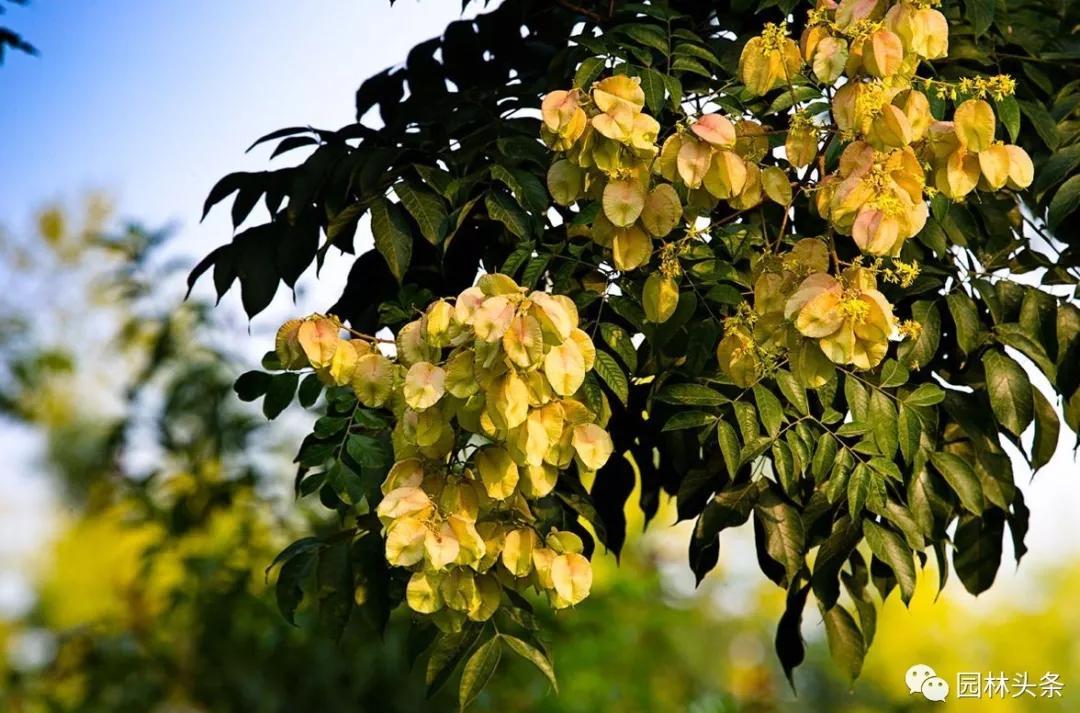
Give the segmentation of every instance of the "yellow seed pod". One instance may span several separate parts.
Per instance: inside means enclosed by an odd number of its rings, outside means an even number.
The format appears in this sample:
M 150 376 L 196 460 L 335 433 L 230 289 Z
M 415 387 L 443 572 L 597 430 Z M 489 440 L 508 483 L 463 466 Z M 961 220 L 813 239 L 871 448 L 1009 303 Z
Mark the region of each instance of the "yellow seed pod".
M 829 253 L 827 245 L 821 240 L 814 238 L 803 238 L 796 242 L 790 253 L 799 266 L 810 272 L 821 272 L 827 270 L 829 263 Z
M 414 412 L 416 415 L 415 422 L 410 421 L 413 425 L 411 434 L 417 446 L 423 449 L 430 448 L 437 445 L 443 438 L 444 430 L 450 429 L 438 407 L 432 407 L 420 412 Z
M 753 339 L 745 330 L 737 329 L 726 335 L 720 342 L 717 349 L 717 360 L 722 371 L 739 387 L 746 388 L 752 385 L 758 377 L 762 367 L 753 347 Z
M 816 341 L 811 339 L 800 339 L 796 347 L 789 352 L 794 375 L 805 387 L 817 389 L 831 381 L 835 373 L 835 368 L 833 364 L 824 354 Z
M 647 231 L 655 237 L 663 237 L 669 234 L 676 226 L 682 218 L 683 210 L 678 194 L 670 184 L 660 183 L 646 196 L 641 216 L 641 221 Z
M 735 147 L 736 137 L 735 128 L 731 121 L 719 114 L 714 113 L 701 116 L 695 123 L 691 125 L 691 130 L 698 138 L 714 147 L 730 149 Z
M 444 522 L 436 526 L 428 529 L 425 537 L 424 546 L 425 559 L 430 568 L 437 571 L 442 569 L 453 562 L 459 556 L 460 544 L 448 522 Z
M 582 553 L 584 549 L 584 544 L 581 538 L 577 534 L 567 531 L 558 531 L 553 529 L 545 539 L 546 546 L 559 554 L 574 553 Z
M 961 146 L 972 152 L 979 152 L 989 148 L 993 141 L 995 132 L 995 118 L 993 110 L 989 103 L 980 99 L 970 99 L 957 106 L 954 116 L 954 126 L 958 140 Z
M 852 229 L 852 237 L 862 251 L 872 255 L 891 255 L 899 251 L 899 246 L 903 244 L 904 237 L 901 233 L 899 219 L 875 208 L 864 207 L 858 214 Z
M 761 182 L 766 195 L 773 201 L 781 205 L 786 206 L 792 202 L 792 189 L 789 177 L 783 170 L 775 166 L 771 166 L 761 170 Z
M 473 574 L 468 569 L 458 568 L 449 569 L 441 578 L 438 589 L 445 606 L 457 611 L 466 612 L 476 605 L 479 596 Z
M 391 468 L 381 486 L 381 491 L 385 496 L 394 489 L 410 487 L 418 488 L 423 481 L 424 471 L 422 462 L 416 458 L 408 458 L 396 462 Z
M 476 595 L 473 605 L 467 610 L 468 620 L 480 622 L 487 621 L 497 610 L 501 601 L 502 588 L 495 577 L 488 575 L 475 576 Z
M 638 157 L 652 159 L 658 152 L 658 148 L 655 143 L 659 133 L 660 125 L 654 118 L 646 114 L 636 114 L 632 128 L 629 143 Z
M 859 96 L 863 91 L 861 82 L 851 81 L 838 88 L 833 96 L 832 105 L 832 114 L 838 128 L 843 132 L 854 132 L 859 129 L 857 114 L 857 108 Z
M 568 338 L 570 334 L 576 325 L 576 312 L 572 312 L 567 309 L 565 303 L 556 299 L 553 295 L 540 291 L 533 291 L 528 298 L 532 305 L 531 313 L 539 322 L 546 342 L 559 343 Z
M 543 366 L 544 372 L 555 393 L 562 396 L 572 395 L 583 383 L 586 372 L 585 368 L 584 357 L 579 346 L 572 340 L 568 340 L 551 349 L 545 357 Z
M 529 392 L 525 382 L 515 371 L 509 371 L 496 379 L 487 391 L 486 397 L 487 403 L 486 412 L 498 429 L 504 431 L 512 429 L 524 422 L 528 415 L 529 399 Z
M 407 567 L 415 565 L 423 559 L 424 551 L 424 544 L 427 533 L 427 529 L 423 522 L 415 518 L 405 517 L 392 522 L 387 530 L 386 537 L 385 554 L 387 562 L 394 566 Z
M 912 141 L 919 141 L 926 137 L 932 117 L 929 101 L 925 94 L 916 90 L 910 90 L 898 96 L 894 102 L 900 107 L 910 124 Z
M 760 96 L 769 92 L 782 78 L 782 65 L 773 58 L 773 53 L 766 50 L 764 42 L 761 37 L 753 37 L 746 44 L 741 53 L 738 66 L 739 76 L 751 96 Z
M 868 141 L 877 148 L 885 150 L 902 147 L 911 143 L 914 133 L 906 114 L 898 107 L 890 104 L 884 106 L 879 114 L 872 121 Z
M 1009 174 L 1007 182 L 1008 187 L 1013 190 L 1022 190 L 1030 186 L 1033 180 L 1034 167 L 1030 157 L 1021 147 L 1014 145 L 1005 145 L 1009 155 Z
M 455 301 L 455 318 L 458 323 L 464 325 L 472 324 L 473 315 L 486 298 L 481 289 L 477 286 L 473 286 L 461 292 Z
M 637 180 L 630 179 L 609 182 L 603 192 L 602 204 L 605 216 L 617 227 L 627 227 L 633 224 L 641 214 L 645 204 L 645 190 Z
M 552 561 L 550 571 L 551 579 L 556 596 L 553 603 L 556 608 L 562 608 L 575 605 L 583 600 L 589 595 L 592 582 L 592 572 L 590 563 L 583 555 L 575 553 L 567 553 L 555 557 Z
M 413 573 L 406 587 L 406 601 L 412 610 L 422 614 L 431 614 L 443 608 L 444 603 L 440 588 L 440 578 L 437 574 L 420 571 Z
M 475 352 L 469 348 L 455 353 L 448 359 L 444 368 L 446 373 L 445 382 L 445 388 L 454 397 L 460 399 L 466 399 L 473 395 L 480 388 L 476 381 L 474 368 Z
M 978 154 L 978 158 L 981 174 L 990 190 L 998 190 L 1004 187 L 1009 177 L 1011 160 L 1009 150 L 1002 144 L 994 144 Z
M 412 408 L 419 411 L 429 408 L 437 403 L 445 392 L 445 370 L 428 362 L 419 362 L 410 367 L 404 382 L 404 397 L 407 404 Z
M 311 365 L 317 369 L 329 366 L 340 339 L 338 325 L 333 321 L 324 317 L 314 317 L 303 321 L 297 331 L 297 340 L 304 353 Z
M 572 121 L 576 113 L 580 110 L 577 91 L 557 90 L 545 95 L 541 104 L 541 112 L 543 121 L 546 128 L 555 133 L 562 132 Z
M 485 572 L 489 569 L 498 561 L 504 542 L 506 529 L 501 523 L 492 521 L 482 521 L 477 523 L 476 529 L 484 543 L 484 555 L 474 569 L 479 572 Z
M 737 138 L 734 151 L 744 160 L 752 163 L 759 161 L 768 153 L 769 147 L 768 138 L 765 134 L 765 127 L 755 121 L 743 119 L 738 121 L 735 125 Z
M 537 466 L 541 465 L 550 445 L 548 433 L 544 426 L 540 410 L 532 410 L 526 420 L 510 432 L 507 444 L 510 450 L 511 455 L 520 466 Z
M 706 173 L 709 169 L 712 157 L 712 149 L 704 142 L 686 138 L 681 143 L 676 162 L 677 173 L 687 187 L 692 188 L 697 188 L 701 186 Z
M 542 329 L 539 321 L 533 316 L 526 314 L 519 314 L 514 317 L 502 339 L 503 348 L 507 356 L 513 364 L 523 369 L 527 369 L 538 363 L 542 359 L 544 347 Z
M 887 29 L 879 29 L 869 35 L 863 46 L 863 67 L 867 73 L 874 77 L 883 78 L 890 77 L 898 71 L 903 58 L 903 45 L 900 38 L 893 32 Z
M 646 320 L 656 323 L 662 323 L 667 321 L 675 311 L 679 298 L 679 287 L 675 279 L 658 273 L 652 273 L 645 281 L 642 294 L 642 305 L 644 309 Z
M 329 375 L 336 385 L 347 385 L 351 383 L 354 372 L 361 353 L 357 348 L 364 350 L 365 354 L 371 351 L 366 343 L 358 340 L 339 340 L 328 366 Z
M 545 463 L 539 465 L 529 465 L 519 471 L 521 475 L 520 486 L 521 491 L 526 497 L 535 499 L 544 497 L 553 491 L 558 477 L 558 470 L 552 465 Z
M 789 130 L 785 142 L 785 154 L 788 161 L 794 168 L 804 168 L 812 163 L 818 152 L 818 137 L 816 129 L 811 125 Z
M 584 187 L 584 171 L 567 160 L 561 160 L 556 162 L 549 168 L 546 179 L 548 189 L 555 202 L 564 206 L 572 205 L 582 194 Z
M 500 296 L 518 296 L 522 293 L 522 289 L 510 276 L 500 273 L 486 273 L 477 280 L 477 285 L 485 296 L 489 297 Z
M 472 325 L 477 338 L 487 342 L 496 342 L 500 341 L 508 329 L 515 314 L 515 305 L 505 296 L 500 295 L 487 298 L 477 309 L 472 316 Z
M 623 107 L 633 113 L 638 113 L 643 109 L 645 101 L 644 91 L 640 87 L 640 78 L 623 75 L 615 75 L 604 79 L 594 85 L 592 93 L 594 103 L 603 112 L 610 112 Z
M 533 566 L 532 557 L 533 551 L 540 545 L 539 538 L 532 528 L 520 528 L 511 531 L 506 534 L 501 557 L 502 563 L 510 573 L 516 577 L 525 577 L 531 572 Z
M 404 486 L 389 491 L 380 502 L 376 513 L 384 523 L 397 519 L 413 515 L 420 517 L 430 511 L 432 504 L 428 496 L 420 487 L 412 486 Z
M 713 196 L 722 199 L 728 199 L 740 193 L 746 184 L 748 169 L 746 162 L 733 151 L 720 150 L 715 152 L 711 158 L 709 167 L 703 179 L 704 188 Z
M 369 408 L 377 408 L 383 406 L 392 393 L 393 385 L 393 365 L 391 361 L 379 353 L 371 353 L 359 358 L 353 371 L 351 386 L 361 404 Z
M 762 273 L 754 283 L 754 311 L 760 315 L 766 315 L 783 311 L 784 299 L 783 291 L 785 282 L 784 277 L 776 273 Z
M 598 133 L 606 138 L 618 143 L 629 143 L 634 127 L 635 114 L 629 109 L 623 106 L 618 106 L 609 112 L 598 114 L 591 119 L 591 125 Z
M 433 347 L 439 348 L 448 346 L 456 335 L 455 308 L 445 300 L 437 300 L 427 308 L 424 319 L 422 320 L 424 339 L 426 343 Z
M 932 8 L 923 8 L 917 11 L 919 25 L 925 28 L 925 35 L 921 42 L 914 45 L 913 49 L 926 59 L 935 59 L 944 57 L 948 55 L 949 39 L 949 32 L 947 18 L 939 11 Z
M 512 460 L 505 449 L 497 446 L 487 446 L 476 452 L 475 459 L 476 469 L 484 485 L 487 495 L 496 500 L 505 500 L 513 494 L 519 480 L 519 473 L 517 464 Z
M 288 370 L 295 370 L 305 368 L 309 363 L 303 348 L 300 344 L 298 336 L 303 320 L 293 319 L 284 323 L 277 332 L 275 342 L 275 351 L 283 367 Z
M 435 358 L 434 351 L 425 341 L 422 320 L 416 320 L 403 326 L 399 331 L 395 341 L 397 349 L 397 361 L 405 366 L 424 361 L 429 361 Z
M 551 576 L 551 568 L 555 558 L 559 554 L 550 548 L 542 547 L 538 547 L 533 550 L 532 556 L 535 581 L 539 589 L 550 591 L 554 589 L 554 583 Z
M 596 360 L 596 348 L 590 336 L 585 332 L 579 328 L 575 328 L 571 334 L 570 339 L 576 343 L 583 357 L 584 369 L 587 372 L 592 370 Z
M 613 452 L 613 445 L 610 435 L 597 424 L 588 423 L 574 426 L 572 437 L 572 444 L 578 457 L 583 465 L 590 470 L 597 470 L 605 464 Z
M 847 41 L 839 38 L 825 37 L 818 43 L 811 59 L 813 72 L 820 82 L 830 85 L 836 82 L 844 71 L 849 59 L 849 47 Z
M 763 201 L 763 188 L 761 180 L 761 172 L 755 164 L 746 164 L 747 173 L 745 182 L 741 191 L 729 200 L 731 207 L 737 210 L 746 210 L 755 207 Z
M 614 262 L 617 268 L 622 271 L 629 271 L 648 263 L 652 253 L 652 242 L 649 236 L 636 224 L 628 228 L 616 230 L 612 243 L 612 249 Z
M 475 521 L 452 514 L 447 521 L 450 527 L 459 543 L 459 553 L 454 563 L 459 565 L 466 566 L 476 569 L 480 564 L 486 552 L 485 542 L 476 528 Z
M 981 174 L 977 154 L 967 152 L 962 149 L 957 149 L 935 173 L 935 185 L 945 196 L 953 200 L 960 200 L 974 189 Z
M 811 62 L 816 52 L 818 44 L 824 39 L 830 37 L 828 28 L 823 25 L 811 25 L 803 29 L 799 42 L 800 56 L 804 62 Z

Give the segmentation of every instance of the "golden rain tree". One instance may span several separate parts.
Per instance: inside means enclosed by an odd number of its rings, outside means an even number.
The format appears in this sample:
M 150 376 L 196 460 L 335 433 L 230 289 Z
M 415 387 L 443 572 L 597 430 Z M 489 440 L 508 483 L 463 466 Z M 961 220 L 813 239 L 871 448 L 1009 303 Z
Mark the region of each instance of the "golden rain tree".
M 1009 453 L 1019 453 L 1033 473 L 1051 460 L 1063 428 L 1080 429 L 1080 319 L 1074 210 L 1080 205 L 1080 54 L 1066 33 L 1076 12 L 1049 0 L 1010 7 L 987 0 L 540 2 L 510 0 L 413 48 L 406 61 L 363 82 L 356 94 L 357 122 L 338 130 L 283 128 L 255 142 L 279 141 L 274 154 L 306 148 L 309 156 L 295 167 L 225 176 L 211 191 L 205 210 L 229 197 L 238 230 L 262 200 L 265 221 L 242 230 L 198 264 L 189 281 L 210 272 L 219 296 L 239 282 L 243 307 L 254 317 L 313 264 L 357 253 L 341 298 L 322 312 L 286 322 L 261 369 L 240 376 L 235 390 L 274 418 L 294 400 L 320 414 L 297 453 L 296 495 L 316 497 L 338 516 L 339 534 L 300 540 L 278 556 L 278 598 L 288 618 L 307 594 L 324 621 L 341 628 L 357 610 L 382 622 L 399 606 L 411 610 L 432 691 L 460 669 L 461 706 L 476 697 L 504 654 L 520 655 L 557 680 L 531 614 L 534 606 L 587 606 L 595 547 L 620 552 L 631 492 L 649 521 L 663 496 L 675 497 L 680 519 L 696 521 L 687 556 L 698 581 L 718 563 L 721 531 L 752 522 L 761 572 L 788 593 L 774 645 L 787 675 L 805 658 L 800 623 L 813 593 L 838 667 L 855 679 L 875 632 L 877 596 L 911 599 L 918 569 L 934 558 L 942 585 L 952 571 L 976 595 L 992 586 L 1007 530 L 1019 560 L 1029 519 Z

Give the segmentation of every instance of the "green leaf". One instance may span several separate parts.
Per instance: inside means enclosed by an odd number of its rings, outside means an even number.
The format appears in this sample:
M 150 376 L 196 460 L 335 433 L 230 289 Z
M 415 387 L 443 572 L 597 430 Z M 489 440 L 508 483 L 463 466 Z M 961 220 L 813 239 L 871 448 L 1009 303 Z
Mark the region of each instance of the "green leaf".
M 411 262 L 413 239 L 408 224 L 399 207 L 384 198 L 379 198 L 371 205 L 371 224 L 375 247 L 385 260 L 391 272 L 400 284 Z
M 679 411 L 669 418 L 661 430 L 664 432 L 678 430 L 694 428 L 699 428 L 710 424 L 718 419 L 715 415 L 700 411 Z
M 762 491 L 758 483 L 752 482 L 717 493 L 706 505 L 695 526 L 695 536 L 709 541 L 725 529 L 742 526 L 748 519 L 755 503 Z
M 897 411 L 891 398 L 884 392 L 876 390 L 871 393 L 868 418 L 872 430 L 875 442 L 881 454 L 887 458 L 892 459 L 895 455 L 898 446 L 897 425 Z
M 658 114 L 662 111 L 665 97 L 665 87 L 664 76 L 659 72 L 650 68 L 644 68 L 640 70 L 638 75 L 641 80 L 641 88 L 644 93 L 646 105 L 649 111 L 653 114 Z
M 800 414 L 809 415 L 809 404 L 804 386 L 790 372 L 785 370 L 780 370 L 774 375 L 781 392 L 789 403 L 793 405 Z
M 826 632 L 828 645 L 831 657 L 849 679 L 853 682 L 860 675 L 866 652 L 866 647 L 863 637 L 850 613 L 842 605 L 836 605 L 828 609 L 821 607 Z
M 460 710 L 464 711 L 473 701 L 488 682 L 494 673 L 501 657 L 501 649 L 500 640 L 496 637 L 492 637 L 478 647 L 472 654 L 466 662 L 463 670 L 459 690 L 459 702 Z
M 1034 472 L 1049 463 L 1056 451 L 1060 430 L 1060 420 L 1054 407 L 1038 389 L 1033 389 L 1035 425 L 1034 437 L 1032 447 L 1032 467 Z
M 367 435 L 361 434 L 352 434 L 346 442 L 346 450 L 350 457 L 363 467 L 376 469 L 388 467 L 390 463 L 390 456 L 380 441 Z
M 520 281 L 521 285 L 530 289 L 534 288 L 546 270 L 551 260 L 551 255 L 548 253 L 544 253 L 530 259 L 523 272 Z
M 1018 363 L 1003 352 L 991 350 L 984 353 L 982 360 L 986 373 L 986 384 L 995 417 L 1004 427 L 1017 436 L 1021 435 L 1033 419 L 1033 404 L 1031 384 L 1026 373 Z
M 263 403 L 263 413 L 267 419 L 273 420 L 290 405 L 297 389 L 299 378 L 298 373 L 279 373 L 271 376 Z
M 832 532 L 819 547 L 814 563 L 811 579 L 811 583 L 815 596 L 826 611 L 836 605 L 840 593 L 839 582 L 839 574 L 851 553 L 862 539 L 862 520 L 844 516 L 833 525 Z
M 642 23 L 623 25 L 613 28 L 612 32 L 622 32 L 640 44 L 658 51 L 665 56 L 669 53 L 669 47 L 665 31 L 656 25 Z
M 902 457 L 906 463 L 911 464 L 918 449 L 921 432 L 921 422 L 917 413 L 909 405 L 902 403 L 899 407 L 898 412 L 897 429 L 898 441 Z
M 637 353 L 630 337 L 622 328 L 610 323 L 600 323 L 600 333 L 604 341 L 624 363 L 632 374 L 637 368 Z
M 883 388 L 887 388 L 900 386 L 906 383 L 910 375 L 908 368 L 897 361 L 893 359 L 888 359 L 882 366 L 879 385 Z
M 752 389 L 760 418 L 763 425 L 769 435 L 775 438 L 779 433 L 784 418 L 782 406 L 778 398 L 768 389 L 760 385 L 755 385 Z
M 582 61 L 575 74 L 573 85 L 576 88 L 587 89 L 593 83 L 603 70 L 605 65 L 605 59 L 600 57 L 589 57 Z
M 546 676 L 556 693 L 558 692 L 557 682 L 553 666 L 547 655 L 537 647 L 519 638 L 506 634 L 500 634 L 501 639 L 512 651 L 531 663 Z
M 711 72 L 697 60 L 693 58 L 685 56 L 680 56 L 675 59 L 671 66 L 672 72 L 684 72 L 698 75 L 707 79 L 713 79 Z
M 1027 101 L 1017 101 L 1023 114 L 1027 117 L 1046 146 L 1052 151 L 1056 150 L 1060 142 L 1060 135 L 1054 118 L 1041 104 Z
M 777 441 L 772 444 L 771 452 L 772 456 L 772 463 L 777 479 L 785 493 L 794 498 L 796 491 L 796 477 L 794 459 L 790 447 L 782 441 Z
M 1031 190 L 1035 195 L 1039 195 L 1070 176 L 1080 164 L 1080 144 L 1075 144 L 1054 152 L 1040 168 Z
M 916 581 L 915 567 L 912 553 L 904 539 L 897 533 L 891 530 L 880 526 L 870 521 L 866 521 L 863 525 L 863 530 L 871 550 L 877 558 L 886 564 L 892 571 L 900 588 L 902 601 L 908 606 L 913 595 Z
M 976 350 L 980 344 L 979 333 L 981 327 L 975 303 L 971 298 L 962 292 L 951 292 L 946 297 L 947 304 L 954 323 L 956 327 L 956 334 L 957 342 L 961 350 L 965 355 L 970 354 Z
M 482 630 L 480 626 L 466 626 L 461 632 L 444 634 L 437 639 L 429 655 L 426 670 L 425 681 L 427 685 L 426 695 L 430 699 L 448 681 L 456 668 L 472 647 L 480 635 Z
M 689 383 L 667 385 L 654 397 L 663 403 L 706 407 L 713 406 L 718 406 L 729 401 L 729 398 L 710 388 L 699 384 Z
M 943 401 L 945 397 L 945 391 L 940 387 L 935 384 L 929 383 L 923 383 L 902 399 L 903 403 L 909 406 L 918 407 L 922 407 L 935 405 Z
M 1007 95 L 995 101 L 998 117 L 1008 132 L 1011 142 L 1015 143 L 1019 134 L 1020 128 L 1020 108 L 1014 96 Z
M 355 590 L 350 554 L 350 541 L 341 541 L 319 550 L 315 574 L 318 609 L 318 617 L 320 628 L 331 635 L 334 640 L 340 639 L 347 623 L 354 604 Z
M 309 408 L 315 404 L 322 392 L 323 384 L 319 379 L 318 375 L 313 373 L 304 377 L 299 386 L 298 393 L 298 402 L 305 408 Z
M 233 388 L 239 399 L 246 402 L 251 402 L 265 395 L 271 384 L 272 376 L 265 372 L 254 370 L 243 373 L 235 382 Z
M 765 535 L 765 548 L 769 557 L 781 565 L 785 571 L 784 586 L 794 581 L 804 563 L 805 531 L 798 511 L 773 492 L 766 491 L 759 499 L 754 509 L 756 519 Z
M 1056 229 L 1064 219 L 1073 213 L 1080 205 L 1080 174 L 1071 177 L 1058 189 L 1050 203 L 1047 222 L 1051 229 Z
M 721 420 L 717 422 L 717 431 L 719 443 L 729 478 L 733 479 L 740 465 L 740 445 L 735 429 L 727 421 Z
M 940 312 L 932 301 L 917 301 L 912 307 L 912 317 L 923 326 L 917 339 L 903 341 L 898 348 L 898 357 L 900 361 L 910 368 L 914 368 L 916 364 L 921 367 L 929 364 L 937 350 L 941 334 L 941 321 Z
M 816 482 L 822 482 L 826 474 L 833 466 L 836 456 L 838 448 L 836 438 L 829 434 L 825 434 L 818 439 L 811 462 L 811 474 Z
M 993 22 L 995 13 L 995 0 L 965 0 L 966 18 L 973 27 L 975 36 L 977 37 L 985 33 L 990 27 Z
M 699 45 L 690 43 L 680 43 L 675 46 L 674 51 L 675 55 L 683 55 L 693 57 L 708 63 L 719 66 L 720 62 L 716 55 L 707 49 Z
M 992 585 L 1001 561 L 1004 530 L 1004 519 L 1000 510 L 991 508 L 983 518 L 963 514 L 958 521 L 954 537 L 955 551 L 953 559 L 953 567 L 964 586 L 972 595 L 978 595 L 985 591 Z
M 421 189 L 406 182 L 400 182 L 394 185 L 394 191 L 406 209 L 420 227 L 421 233 L 429 243 L 435 245 L 442 241 L 447 231 L 447 214 L 444 202 L 439 196 L 425 189 Z
M 515 168 L 511 168 L 498 164 L 493 164 L 490 169 L 492 177 L 506 185 L 511 191 L 516 201 L 528 210 L 534 213 L 544 213 L 548 207 L 548 193 L 545 187 L 537 177 L 530 172 Z
M 848 507 L 850 517 L 857 518 L 861 514 L 868 498 L 871 486 L 871 481 L 874 477 L 873 472 L 862 463 L 858 463 L 853 470 L 847 483 Z
M 629 386 L 625 373 L 612 356 L 606 352 L 597 349 L 594 369 L 623 405 L 627 405 L 629 394 Z
M 485 206 L 490 218 L 501 223 L 512 233 L 522 239 L 528 239 L 530 231 L 530 225 L 528 216 L 510 196 L 498 190 L 494 190 L 487 193 L 485 197 Z
M 995 327 L 994 331 L 998 341 L 1019 351 L 1032 360 L 1051 382 L 1056 381 L 1057 377 L 1057 365 L 1050 359 L 1044 346 L 1037 339 L 1035 326 L 1025 320 L 1024 325 L 1012 322 L 1000 324 Z
M 936 452 L 931 455 L 931 462 L 936 470 L 941 474 L 952 489 L 958 496 L 963 507 L 973 514 L 981 514 L 985 508 L 985 503 L 981 485 L 979 479 L 970 465 L 960 457 L 950 453 L 942 452 Z

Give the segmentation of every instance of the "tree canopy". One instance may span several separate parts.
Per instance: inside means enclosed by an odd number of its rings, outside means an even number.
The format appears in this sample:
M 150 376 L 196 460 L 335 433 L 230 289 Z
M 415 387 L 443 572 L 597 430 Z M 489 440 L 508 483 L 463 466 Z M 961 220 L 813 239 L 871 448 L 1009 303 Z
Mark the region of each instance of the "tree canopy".
M 490 678 L 504 652 L 523 656 L 555 680 L 532 615 L 542 593 L 556 609 L 579 603 L 589 592 L 589 558 L 597 545 L 618 553 L 626 537 L 626 503 L 633 492 L 648 522 L 664 495 L 675 497 L 680 519 L 695 521 L 687 557 L 699 581 L 718 563 L 722 531 L 752 522 L 761 572 L 788 593 L 774 645 L 788 675 L 805 657 L 799 625 L 811 593 L 822 613 L 834 660 L 855 679 L 876 628 L 875 592 L 911 600 L 917 570 L 933 555 L 942 586 L 951 572 L 975 595 L 992 586 L 1008 532 L 1019 562 L 1029 519 L 1010 456 L 1037 472 L 1053 457 L 1063 427 L 1080 429 L 1077 212 L 1080 201 L 1080 44 L 1072 32 L 1079 10 L 1066 2 L 824 0 L 815 7 L 792 0 L 633 3 L 508 0 L 416 47 L 401 64 L 365 80 L 356 92 L 357 122 L 336 130 L 292 126 L 261 137 L 252 147 L 276 141 L 271 157 L 306 149 L 299 166 L 227 175 L 210 191 L 203 214 L 229 197 L 236 234 L 194 268 L 190 285 L 209 272 L 219 297 L 238 282 L 243 309 L 252 317 L 268 306 L 282 283 L 292 290 L 311 265 L 353 255 L 348 285 L 326 312 L 286 323 L 261 369 L 240 376 L 235 390 L 274 418 L 295 399 L 320 415 L 297 455 L 296 495 L 316 497 L 339 516 L 340 533 L 297 541 L 276 558 L 278 601 L 287 618 L 309 596 L 328 630 L 340 630 L 356 615 L 381 623 L 402 603 L 416 614 L 416 651 L 424 650 L 433 691 L 462 667 L 460 698 L 465 706 Z

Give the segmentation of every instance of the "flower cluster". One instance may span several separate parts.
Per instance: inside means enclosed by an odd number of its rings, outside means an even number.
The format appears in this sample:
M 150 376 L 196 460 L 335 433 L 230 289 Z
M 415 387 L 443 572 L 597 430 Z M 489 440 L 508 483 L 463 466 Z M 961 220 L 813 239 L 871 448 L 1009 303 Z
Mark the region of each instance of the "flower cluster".
M 449 632 L 458 629 L 466 620 L 485 621 L 499 608 L 505 587 L 522 590 L 535 585 L 558 609 L 576 604 L 588 595 L 593 575 L 580 538 L 535 514 L 533 504 L 553 492 L 560 473 L 575 464 L 582 473 L 602 468 L 614 448 L 600 416 L 589 409 L 579 394 L 596 357 L 591 338 L 579 328 L 576 306 L 568 298 L 539 291 L 527 292 L 506 275 L 489 274 L 453 301 L 437 300 L 416 320 L 398 330 L 392 357 L 381 353 L 381 340 L 341 337 L 342 325 L 331 317 L 318 316 L 287 322 L 278 333 L 277 350 L 283 364 L 290 369 L 312 367 L 326 382 L 351 386 L 363 406 L 388 409 L 394 416 L 393 442 L 395 462 L 385 480 L 377 513 L 385 528 L 387 562 L 412 571 L 405 595 L 409 606 Z

